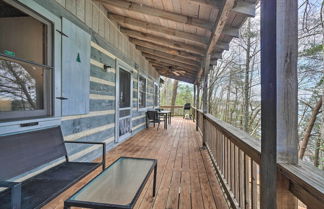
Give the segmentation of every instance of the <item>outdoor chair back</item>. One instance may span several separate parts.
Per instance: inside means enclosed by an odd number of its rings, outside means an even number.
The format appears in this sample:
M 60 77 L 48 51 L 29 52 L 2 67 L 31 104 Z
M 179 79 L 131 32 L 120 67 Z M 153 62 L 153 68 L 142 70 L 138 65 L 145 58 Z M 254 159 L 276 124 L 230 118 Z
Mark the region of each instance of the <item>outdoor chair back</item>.
M 68 155 L 64 143 L 62 133 L 60 127 L 55 127 L 48 129 L 40 130 L 28 133 L 24 133 L 7 136 L 1 136 L 0 139 L 1 146 L 0 147 L 0 180 L 3 180 L 11 178 L 23 173 L 31 170 L 59 158 Z

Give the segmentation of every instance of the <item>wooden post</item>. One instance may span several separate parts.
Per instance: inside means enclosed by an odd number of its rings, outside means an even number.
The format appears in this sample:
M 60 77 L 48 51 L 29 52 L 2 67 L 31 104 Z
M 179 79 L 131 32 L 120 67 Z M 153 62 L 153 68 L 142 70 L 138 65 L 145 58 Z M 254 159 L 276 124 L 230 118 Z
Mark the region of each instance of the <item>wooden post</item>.
M 191 106 L 195 106 L 196 104 L 196 84 L 194 84 L 194 92 L 193 105 Z M 192 116 L 194 122 L 195 120 L 196 114 L 196 110 L 192 110 Z
M 208 112 L 208 100 L 207 102 L 208 94 L 208 77 L 210 65 L 210 55 L 207 55 L 205 60 L 205 64 L 203 78 L 204 79 L 203 86 L 203 96 L 202 100 L 203 104 L 203 115 L 204 113 L 203 122 L 203 147 L 207 146 L 206 145 L 206 141 L 205 124 L 205 114 L 209 113 Z
M 276 82 L 277 78 L 276 63 L 276 12 L 277 0 L 271 1 L 263 0 L 261 3 L 261 134 L 261 151 L 260 174 L 260 204 L 262 208 L 271 209 L 276 209 L 276 194 L 277 158 L 276 154 L 277 136 L 277 121 L 276 117 L 277 109 L 276 107 L 277 103 L 277 89 Z
M 261 123 L 262 140 L 261 147 L 261 195 L 260 204 L 262 208 L 273 209 L 293 209 L 297 208 L 297 200 L 289 191 L 289 183 L 277 170 L 277 162 L 297 164 L 297 99 L 297 4 L 297 0 L 278 0 L 274 1 L 261 1 Z
M 199 121 L 198 113 L 199 107 L 200 92 L 200 85 L 201 84 L 197 83 L 197 92 L 196 107 L 196 131 L 198 131 L 199 123 L 198 125 Z
M 210 59 L 210 55 L 207 55 L 206 59 L 205 60 L 205 64 L 203 78 L 204 79 L 203 84 L 203 96 L 202 100 L 203 104 L 203 112 L 205 115 L 208 111 L 208 105 L 207 107 L 208 103 L 207 99 L 208 97 L 208 79 Z
M 297 0 L 277 0 L 277 43 L 277 98 L 277 125 L 278 123 L 277 136 L 278 140 L 277 145 L 278 162 L 298 164 L 298 137 L 297 126 L 298 120 L 297 115 L 298 111 L 297 90 L 298 86 L 297 81 L 297 64 L 298 42 L 298 34 L 297 15 L 298 11 L 297 4 L 298 4 Z
M 298 103 L 297 99 L 298 95 L 297 91 L 298 87 L 297 80 L 298 32 L 298 4 L 297 0 L 277 0 L 277 35 L 276 39 L 277 53 L 277 129 L 277 161 L 280 163 L 298 164 L 298 133 L 297 128 L 298 118 Z M 289 181 L 278 173 L 277 186 L 277 209 L 297 209 L 298 205 L 297 198 L 292 195 L 289 190 Z

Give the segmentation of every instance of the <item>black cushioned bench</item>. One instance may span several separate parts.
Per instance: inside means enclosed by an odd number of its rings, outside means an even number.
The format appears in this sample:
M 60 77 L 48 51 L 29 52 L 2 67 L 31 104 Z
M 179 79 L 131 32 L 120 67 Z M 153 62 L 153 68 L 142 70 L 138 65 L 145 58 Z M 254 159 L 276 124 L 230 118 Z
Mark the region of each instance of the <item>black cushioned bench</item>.
M 0 187 L 5 187 L 6 189 L 0 193 L 0 209 L 30 209 L 39 208 L 43 206 L 58 195 L 67 189 L 75 183 L 100 166 L 105 167 L 105 143 L 97 142 L 64 141 L 61 129 L 58 125 L 57 127 L 27 133 L 23 133 L 0 137 Z M 66 150 L 65 143 L 90 144 L 102 145 L 103 151 L 102 161 L 100 163 L 92 162 L 70 162 Z M 56 161 L 64 161 L 57 165 L 21 182 L 9 182 L 8 179 L 15 177 L 45 165 L 50 162 Z

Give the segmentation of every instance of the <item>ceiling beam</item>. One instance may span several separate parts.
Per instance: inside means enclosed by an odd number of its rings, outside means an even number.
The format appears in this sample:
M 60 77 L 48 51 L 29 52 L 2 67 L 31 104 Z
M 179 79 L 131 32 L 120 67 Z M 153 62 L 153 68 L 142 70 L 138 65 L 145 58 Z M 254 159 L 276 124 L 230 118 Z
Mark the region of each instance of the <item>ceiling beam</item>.
M 229 50 L 229 43 L 225 42 L 219 42 L 216 44 L 216 48 L 219 49 L 225 50 Z
M 170 69 L 167 67 L 165 67 L 160 65 L 156 65 L 154 66 L 157 71 L 162 75 L 167 76 L 172 75 L 173 72 L 172 71 L 175 71 L 179 73 L 181 75 L 177 75 L 173 74 L 174 77 L 171 77 L 178 80 L 180 80 L 184 78 L 188 80 L 190 80 L 190 82 L 193 82 L 195 80 L 195 76 L 194 75 L 190 75 L 180 72 L 179 71 L 179 70 L 172 69 L 172 70 L 170 73 Z
M 216 18 L 213 31 L 210 37 L 208 45 L 205 56 L 205 59 L 209 58 L 210 59 L 212 53 L 216 47 L 216 43 L 218 42 L 222 32 L 225 27 L 229 14 L 235 3 L 235 0 L 225 0 L 221 1 L 218 1 L 218 4 L 222 4 L 218 6 L 219 10 Z M 206 67 L 207 66 L 202 66 L 197 74 L 197 77 L 196 82 L 199 82 L 203 73 L 203 71 Z M 222 47 L 221 45 L 218 47 Z
M 246 16 L 251 17 L 255 17 L 256 4 L 254 3 L 249 2 L 245 1 L 237 1 L 233 9 L 232 8 L 232 12 L 233 12 Z
M 218 9 L 219 8 L 218 3 L 218 2 L 213 1 L 215 0 L 189 0 L 190 2 L 199 4 L 207 6 L 212 7 L 215 9 Z
M 200 55 L 204 53 L 206 49 L 195 46 L 194 46 L 177 41 L 172 40 L 157 36 L 129 29 L 125 28 L 121 28 L 120 30 L 125 34 L 130 37 L 145 41 L 147 41 L 153 43 L 157 43 L 161 45 L 169 47 L 175 49 L 182 50 L 188 52 L 194 53 Z
M 222 59 L 222 53 L 215 53 L 211 55 L 211 58 L 212 60 L 217 59 Z
M 155 8 L 134 2 L 122 0 L 103 0 L 102 3 L 110 5 L 116 7 L 123 10 L 132 11 L 144 14 L 144 15 L 148 15 L 158 17 L 163 19 L 170 20 L 175 22 L 182 23 L 188 25 L 197 27 L 211 31 L 212 27 L 212 24 L 205 20 L 202 20 L 197 18 L 171 12 L 160 9 Z
M 210 61 L 210 65 L 217 65 L 217 59 L 211 59 Z
M 185 52 L 167 47 L 154 44 L 153 44 L 149 42 L 138 40 L 139 39 L 130 38 L 129 40 L 134 44 L 140 46 L 156 50 L 170 54 L 175 55 L 193 60 L 197 61 L 201 61 L 202 56 L 201 56 L 194 54 L 186 52 Z
M 225 26 L 222 32 L 222 34 L 227 35 L 229 36 L 238 38 L 239 36 L 239 28 L 229 27 L 230 26 Z
M 205 47 L 208 42 L 207 38 L 205 36 L 201 36 L 191 33 L 180 31 L 166 27 L 159 25 L 146 22 L 127 17 L 109 13 L 108 16 L 109 18 L 114 20 L 124 27 L 133 29 L 134 27 L 136 28 L 140 28 L 145 29 L 149 31 L 161 33 L 164 35 L 172 36 L 178 38 L 180 38 L 184 40 L 188 40 L 200 45 L 200 46 Z
M 162 66 L 169 69 L 170 68 L 178 70 L 184 71 L 188 74 L 192 76 L 195 76 L 197 72 L 198 71 L 193 71 L 189 69 L 184 68 L 174 65 L 171 64 L 160 60 L 148 58 L 147 59 L 152 65 L 152 66 L 156 67 L 157 66 Z
M 153 64 L 153 65 L 156 69 L 160 71 L 167 72 L 173 71 L 177 72 L 183 76 L 181 77 L 185 77 L 189 79 L 193 79 L 194 77 L 194 75 L 193 74 L 189 74 L 184 71 L 184 70 L 172 68 L 171 69 L 167 66 L 165 66 L 157 64 Z
M 214 49 L 224 28 L 228 18 L 230 12 L 234 5 L 235 1 L 236 0 L 224 0 L 223 5 L 218 13 L 215 23 L 215 26 L 210 38 L 207 50 L 206 56 L 210 54 Z
M 170 75 L 173 75 L 172 79 L 173 78 L 177 80 L 186 79 L 188 81 L 193 82 L 195 80 L 195 76 L 191 75 L 183 74 L 184 73 L 177 71 L 179 70 L 175 70 L 169 71 L 171 70 L 165 67 L 163 67 L 155 66 L 156 70 L 162 75 L 167 76 L 165 77 L 170 77 Z M 175 72 L 178 74 L 180 75 L 176 75 Z
M 196 61 L 174 55 L 169 54 L 167 53 L 161 52 L 157 50 L 152 49 L 140 46 L 136 46 L 136 48 L 142 52 L 157 56 L 158 57 L 164 58 L 176 61 L 193 66 L 198 68 L 200 67 L 200 63 Z
M 194 83 L 195 78 L 194 80 L 194 78 L 190 78 L 186 77 L 185 78 L 182 76 L 177 76 L 170 73 L 167 73 L 169 74 L 163 72 L 163 69 L 157 69 L 162 76 L 163 74 L 163 76 L 177 80 L 182 81 L 189 83 Z
M 233 9 L 232 7 L 231 12 L 235 13 L 249 17 L 254 17 L 255 15 L 255 11 L 256 3 L 239 0 L 235 3 Z M 211 0 L 189 0 L 190 2 L 199 4 L 211 7 L 218 10 L 221 8 L 222 8 L 221 1 Z
M 197 67 L 192 66 L 190 65 L 184 64 L 180 62 L 164 58 L 158 57 L 154 55 L 149 54 L 144 52 L 142 52 L 142 55 L 147 58 L 156 60 L 160 62 L 163 62 L 171 65 L 180 67 L 181 68 L 185 69 L 189 72 L 190 71 L 197 71 Z

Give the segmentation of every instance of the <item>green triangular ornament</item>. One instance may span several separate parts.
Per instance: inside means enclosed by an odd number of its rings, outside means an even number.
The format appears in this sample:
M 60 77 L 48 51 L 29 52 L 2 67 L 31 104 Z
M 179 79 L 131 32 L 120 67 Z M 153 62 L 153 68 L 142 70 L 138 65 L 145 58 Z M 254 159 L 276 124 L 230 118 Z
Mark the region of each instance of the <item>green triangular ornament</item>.
M 80 63 L 81 62 L 80 55 L 78 52 L 77 56 L 76 61 Z

